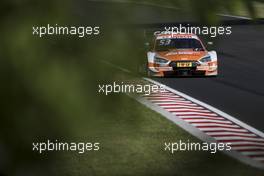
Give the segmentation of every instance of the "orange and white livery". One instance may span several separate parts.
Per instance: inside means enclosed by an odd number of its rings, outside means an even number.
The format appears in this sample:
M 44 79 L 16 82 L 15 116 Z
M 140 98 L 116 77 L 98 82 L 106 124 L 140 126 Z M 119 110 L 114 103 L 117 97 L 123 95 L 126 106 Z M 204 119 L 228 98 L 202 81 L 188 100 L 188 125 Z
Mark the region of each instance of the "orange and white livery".
M 163 33 L 154 36 L 154 41 L 150 51 L 149 50 L 147 54 L 148 60 L 148 75 L 151 76 L 163 77 L 166 76 L 191 76 L 195 75 L 212 76 L 217 76 L 217 53 L 214 51 L 207 51 L 202 42 L 197 35 L 193 34 L 189 34 Z

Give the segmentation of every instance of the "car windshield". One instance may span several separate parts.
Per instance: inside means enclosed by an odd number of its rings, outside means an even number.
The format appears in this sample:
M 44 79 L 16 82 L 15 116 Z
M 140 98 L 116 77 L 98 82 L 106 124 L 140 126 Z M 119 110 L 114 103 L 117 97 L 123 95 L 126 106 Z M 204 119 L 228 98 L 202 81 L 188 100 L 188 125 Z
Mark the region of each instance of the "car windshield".
M 190 38 L 174 38 L 170 39 L 169 38 L 165 39 L 160 39 L 156 40 L 156 44 L 155 49 L 157 51 L 167 51 L 173 49 L 192 49 L 196 51 L 202 51 L 204 50 L 202 45 L 200 41 L 196 39 Z

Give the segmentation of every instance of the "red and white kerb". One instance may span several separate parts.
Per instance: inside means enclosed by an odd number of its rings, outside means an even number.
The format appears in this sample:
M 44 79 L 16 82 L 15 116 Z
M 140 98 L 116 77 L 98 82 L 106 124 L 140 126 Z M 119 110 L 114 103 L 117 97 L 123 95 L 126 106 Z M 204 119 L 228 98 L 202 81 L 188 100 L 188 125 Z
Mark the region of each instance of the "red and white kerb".
M 158 93 L 153 93 L 149 95 L 143 95 L 147 100 L 161 107 L 175 116 L 175 118 L 179 118 L 187 122 L 207 135 L 215 139 L 217 142 L 230 143 L 233 150 L 238 152 L 245 156 L 264 164 L 264 138 L 254 133 L 249 130 L 242 127 L 238 124 L 212 111 L 207 108 L 202 106 L 187 99 L 170 91 L 166 90 Z

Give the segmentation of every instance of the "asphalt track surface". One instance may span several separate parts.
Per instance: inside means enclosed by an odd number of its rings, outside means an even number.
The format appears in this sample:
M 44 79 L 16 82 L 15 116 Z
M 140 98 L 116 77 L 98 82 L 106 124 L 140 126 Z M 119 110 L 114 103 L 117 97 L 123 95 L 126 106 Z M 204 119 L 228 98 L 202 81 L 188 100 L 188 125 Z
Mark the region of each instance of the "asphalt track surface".
M 232 27 L 232 35 L 219 40 L 215 50 L 218 52 L 219 70 L 219 76 L 214 78 L 155 78 L 155 80 L 177 90 L 217 108 L 263 132 L 264 130 L 264 52 L 264 25 L 238 25 Z

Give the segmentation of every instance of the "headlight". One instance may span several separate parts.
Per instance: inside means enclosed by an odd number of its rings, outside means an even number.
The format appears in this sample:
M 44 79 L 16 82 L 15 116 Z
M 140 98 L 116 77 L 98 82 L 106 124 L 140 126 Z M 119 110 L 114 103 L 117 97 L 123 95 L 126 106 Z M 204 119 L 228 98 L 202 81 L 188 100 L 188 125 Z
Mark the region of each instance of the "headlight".
M 155 57 L 154 60 L 155 63 L 159 63 L 164 64 L 168 62 L 168 60 L 158 57 Z
M 210 56 L 206 56 L 204 57 L 198 61 L 205 63 L 203 62 L 208 62 L 212 61 L 211 57 Z

